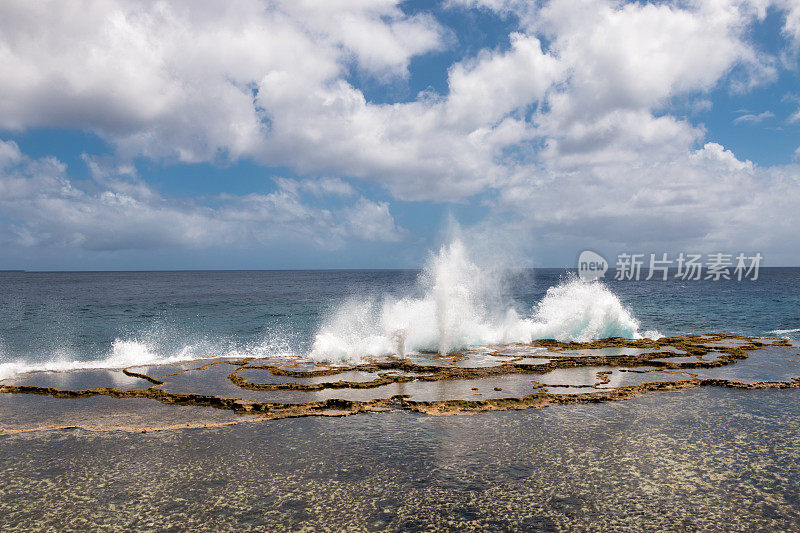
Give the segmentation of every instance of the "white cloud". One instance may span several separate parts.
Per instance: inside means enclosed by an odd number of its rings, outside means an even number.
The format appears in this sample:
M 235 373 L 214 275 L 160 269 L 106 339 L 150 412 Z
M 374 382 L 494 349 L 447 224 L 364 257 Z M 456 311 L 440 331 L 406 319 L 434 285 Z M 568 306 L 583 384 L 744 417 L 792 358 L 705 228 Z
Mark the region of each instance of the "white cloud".
M 782 32 L 792 41 L 792 45 L 796 48 L 800 48 L 800 5 L 794 0 L 778 0 L 777 3 L 779 7 L 783 8 L 785 17 Z
M 533 234 L 535 242 L 562 241 L 578 246 L 596 243 L 654 251 L 680 243 L 707 250 L 744 246 L 786 254 L 786 243 L 793 240 L 790 221 L 800 209 L 799 169 L 795 167 L 759 168 L 716 143 L 707 141 L 704 127 L 669 114 L 669 104 L 677 98 L 696 98 L 727 82 L 734 92 L 776 79 L 776 59 L 761 54 L 750 43 L 746 28 L 766 15 L 766 2 L 613 3 L 597 0 L 568 1 L 553 0 L 536 9 L 529 2 L 480 2 L 483 6 L 504 12 L 513 8 L 527 30 L 547 37 L 548 51 L 570 74 L 545 93 L 543 109 L 534 115 L 535 135 L 544 145 L 534 164 L 517 168 L 499 192 L 491 222 L 499 227 L 513 227 L 513 235 Z M 757 123 L 773 116 L 770 111 L 738 120 Z
M 276 180 L 279 188 L 273 193 L 240 196 L 226 195 L 213 199 L 214 208 L 192 201 L 162 197 L 125 169 L 119 170 L 95 159 L 87 158 L 95 191 L 79 187 L 66 177 L 66 165 L 53 158 L 33 159 L 21 154 L 15 143 L 0 141 L 0 154 L 11 154 L 10 163 L 0 167 L 0 216 L 11 221 L 6 228 L 5 244 L 80 248 L 93 251 L 171 247 L 196 248 L 232 244 L 244 247 L 291 240 L 324 248 L 337 248 L 352 240 L 396 241 L 404 231 L 396 225 L 386 203 L 377 203 L 360 196 L 341 208 L 330 210 L 310 202 L 302 195 L 308 189 L 315 195 L 326 194 L 325 187 L 333 194 L 350 197 L 354 194 L 343 189 L 344 182 L 320 180 L 316 189 L 304 183 L 283 179 Z
M 607 0 L 552 0 L 543 3 L 511 0 L 450 1 L 454 10 L 478 7 L 516 16 L 520 26 L 496 49 L 486 50 L 449 66 L 446 95 L 427 92 L 410 102 L 373 103 L 352 80 L 367 75 L 376 85 L 406 79 L 411 58 L 443 47 L 445 30 L 429 16 L 408 16 L 391 0 L 242 2 L 233 4 L 131 2 L 119 0 L 84 4 L 5 2 L 0 7 L 0 84 L 0 128 L 77 127 L 94 131 L 115 145 L 121 158 L 139 156 L 196 161 L 247 157 L 265 165 L 286 165 L 301 175 L 328 177 L 280 181 L 274 194 L 228 197 L 216 208 L 161 198 L 138 176 L 92 170 L 98 191 L 75 189 L 56 160 L 25 160 L 31 171 L 4 174 L 0 187 L 22 199 L 17 235 L 28 241 L 106 242 L 88 229 L 113 212 L 131 217 L 131 225 L 154 233 L 160 223 L 168 226 L 161 239 L 193 246 L 246 234 L 259 241 L 290 235 L 335 245 L 353 237 L 391 241 L 402 235 L 384 203 L 361 198 L 350 183 L 360 178 L 384 184 L 394 197 L 407 200 L 459 201 L 490 190 L 495 215 L 508 213 L 550 234 L 602 236 L 627 242 L 673 238 L 713 242 L 755 236 L 755 230 L 728 231 L 732 209 L 759 229 L 775 217 L 796 221 L 797 167 L 760 169 L 709 138 L 704 127 L 673 111 L 676 100 L 711 106 L 709 93 L 720 87 L 739 92 L 776 79 L 778 62 L 751 43 L 749 30 L 775 4 L 786 13 L 784 35 L 795 40 L 795 5 L 785 2 L 724 0 L 626 3 Z M 335 196 L 348 205 L 335 212 L 315 206 L 308 198 Z M 0 144 L 0 161 L 19 166 L 19 151 Z M 107 233 L 131 247 L 137 238 L 112 224 Z M 766 113 L 739 116 L 737 123 L 762 121 Z M 61 228 L 43 209 L 67 220 Z M 36 187 L 43 188 L 45 198 L 35 197 Z M 769 207 L 769 194 L 781 197 Z
M 757 53 L 743 41 L 743 14 L 722 2 L 701 2 L 697 7 L 684 9 L 668 4 L 628 4 L 621 6 L 602 0 L 585 0 L 576 5 L 574 1 L 557 0 L 549 3 L 539 14 L 537 26 L 555 37 L 554 47 L 559 55 L 574 66 L 573 86 L 584 99 L 573 101 L 579 111 L 592 110 L 600 103 L 612 107 L 654 107 L 662 104 L 670 97 L 690 91 L 707 90 L 715 86 L 723 75 L 738 63 L 759 67 Z
M 770 111 L 766 111 L 756 114 L 745 114 L 740 116 L 733 120 L 734 124 L 748 123 L 757 124 L 769 118 L 775 117 L 774 113 Z
M 464 122 L 469 127 L 476 128 L 494 124 L 516 110 L 522 109 L 543 98 L 556 81 L 563 79 L 565 68 L 554 56 L 543 53 L 539 39 L 514 32 L 510 36 L 511 49 L 505 53 L 485 52 L 475 59 L 455 64 L 449 71 L 449 95 L 446 101 L 446 117 L 452 123 Z
M 0 127 L 75 126 L 95 131 L 117 145 L 121 154 L 196 161 L 247 156 L 269 165 L 287 165 L 305 174 L 345 175 L 379 181 L 403 199 L 457 200 L 505 183 L 522 162 L 506 156 L 510 147 L 526 161 L 536 156 L 525 148 L 530 142 L 548 145 L 555 157 L 563 146 L 589 145 L 593 135 L 602 145 L 638 135 L 629 118 L 635 115 L 645 131 L 667 125 L 682 143 L 697 131 L 668 117 L 644 116 L 678 94 L 708 90 L 737 65 L 768 76 L 772 68 L 742 37 L 751 12 L 723 2 L 684 7 L 644 4 L 620 5 L 598 0 L 578 2 L 554 0 L 537 11 L 523 32 L 511 34 L 508 51 L 487 51 L 450 67 L 448 95 L 424 95 L 412 103 L 370 104 L 361 91 L 347 81 L 352 65 L 379 80 L 406 77 L 411 57 L 442 47 L 444 31 L 430 16 L 405 16 L 394 1 L 325 2 L 287 1 L 263 3 L 252 0 L 235 4 L 162 3 L 121 1 L 90 2 L 80 9 L 64 3 L 5 2 L 0 11 L 0 90 Z M 521 6 L 513 2 L 493 3 L 487 7 L 506 10 Z M 551 49 L 543 52 L 538 34 L 547 35 Z M 525 113 L 539 105 L 533 122 Z
M 282 79 L 281 90 L 312 92 L 344 78 L 352 65 L 373 76 L 406 75 L 411 56 L 440 47 L 440 28 L 429 16 L 405 17 L 394 1 L 316 2 L 290 0 L 265 3 L 253 0 L 228 4 L 189 2 L 90 1 L 79 5 L 54 2 L 39 4 L 13 0 L 0 6 L 0 128 L 20 129 L 39 126 L 80 127 L 95 131 L 118 145 L 124 154 L 175 157 L 184 161 L 209 160 L 225 153 L 232 157 L 257 154 L 269 132 L 272 109 L 259 108 L 253 98 L 263 80 Z
M 16 143 L 12 142 L 6 142 L 0 141 L 0 169 L 3 169 L 9 166 L 17 164 L 21 159 L 22 155 Z
M 324 177 L 320 178 L 309 178 L 301 180 L 296 180 L 285 178 L 275 178 L 274 180 L 283 189 L 295 192 L 307 192 L 317 196 L 336 196 L 347 197 L 356 195 L 357 191 L 347 182 L 339 178 L 329 177 Z
M 796 256 L 795 238 L 796 214 L 800 209 L 800 167 L 759 168 L 750 161 L 743 161 L 717 143 L 708 143 L 700 149 L 662 161 L 613 162 L 578 172 L 552 170 L 527 179 L 506 189 L 496 205 L 497 225 L 516 224 L 518 236 L 526 231 L 535 235 L 535 242 L 566 240 L 578 246 L 605 244 L 612 248 L 652 252 L 674 250 L 678 248 L 704 251 L 745 249 L 752 251 L 759 250 L 787 262 Z
M 570 66 L 571 76 L 563 91 L 554 92 L 548 99 L 549 110 L 540 117 L 541 131 L 548 136 L 548 159 L 560 165 L 577 159 L 584 165 L 600 163 L 619 157 L 626 158 L 672 157 L 676 152 L 685 152 L 704 135 L 701 129 L 660 111 L 670 100 L 680 96 L 709 91 L 719 84 L 736 67 L 743 67 L 760 81 L 775 75 L 770 60 L 764 60 L 745 40 L 744 28 L 753 15 L 723 2 L 691 4 L 683 8 L 669 4 L 614 4 L 601 0 L 585 0 L 578 2 L 555 0 L 546 4 L 532 21 L 533 27 L 550 35 L 552 52 Z
M 707 162 L 713 165 L 721 165 L 722 170 L 730 172 L 741 171 L 747 170 L 752 171 L 755 167 L 751 161 L 742 161 L 738 160 L 733 152 L 726 150 L 721 144 L 709 142 L 703 148 L 692 153 L 690 157 L 694 160 Z
M 351 207 L 345 211 L 345 216 L 352 234 L 365 240 L 389 242 L 400 240 L 403 231 L 397 227 L 389 211 L 389 205 L 385 202 L 374 202 L 362 197 Z

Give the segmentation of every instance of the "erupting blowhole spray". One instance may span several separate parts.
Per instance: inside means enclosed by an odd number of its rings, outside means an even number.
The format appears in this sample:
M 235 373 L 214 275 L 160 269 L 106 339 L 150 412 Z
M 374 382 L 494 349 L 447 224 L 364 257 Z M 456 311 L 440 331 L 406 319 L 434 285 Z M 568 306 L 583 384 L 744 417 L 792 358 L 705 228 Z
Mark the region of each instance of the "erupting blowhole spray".
M 480 268 L 471 259 L 462 241 L 457 239 L 444 246 L 428 262 L 418 277 L 416 288 L 418 295 L 398 299 L 387 295 L 381 299 L 365 298 L 348 300 L 326 319 L 316 335 L 310 358 L 321 361 L 357 362 L 369 358 L 395 355 L 402 357 L 411 352 L 437 352 L 443 355 L 466 347 L 491 344 L 528 343 L 535 339 L 552 338 L 563 341 L 585 341 L 612 336 L 640 338 L 639 323 L 608 288 L 599 281 L 588 282 L 572 277 L 549 289 L 543 299 L 535 305 L 527 318 L 520 317 L 513 302 L 507 297 L 500 274 Z M 658 332 L 647 332 L 646 336 L 657 337 Z

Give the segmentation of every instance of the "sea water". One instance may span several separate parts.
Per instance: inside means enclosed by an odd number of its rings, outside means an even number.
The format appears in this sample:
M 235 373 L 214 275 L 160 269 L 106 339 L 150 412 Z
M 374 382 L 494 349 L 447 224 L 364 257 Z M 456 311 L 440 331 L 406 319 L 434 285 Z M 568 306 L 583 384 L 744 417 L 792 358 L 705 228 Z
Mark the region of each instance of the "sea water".
M 402 410 L 342 418 L 310 417 L 262 421 L 230 411 L 190 405 L 174 406 L 147 399 L 99 397 L 69 399 L 29 394 L 2 394 L 4 426 L 34 428 L 8 432 L 0 437 L 0 528 L 4 530 L 91 528 L 183 530 L 188 529 L 482 530 L 653 529 L 797 529 L 800 462 L 800 390 L 700 387 L 641 395 L 625 401 L 559 405 L 544 409 L 496 411 L 473 416 L 425 416 Z M 445 353 L 477 344 L 523 342 L 543 337 L 582 341 L 605 336 L 643 337 L 713 332 L 800 339 L 800 269 L 764 268 L 756 281 L 581 281 L 568 269 L 510 269 L 487 267 L 456 240 L 433 253 L 420 270 L 372 271 L 81 272 L 0 272 L 0 380 L 31 370 L 111 368 L 214 357 L 302 357 L 316 361 L 352 361 L 425 351 Z M 738 379 L 770 379 L 775 367 L 766 349 L 732 367 Z M 69 385 L 84 379 L 85 371 L 21 376 Z M 199 373 L 186 371 L 164 386 L 168 390 L 186 380 L 192 393 L 203 389 Z M 231 367 L 214 365 L 225 384 Z M 502 384 L 501 396 L 514 391 L 514 384 Z
M 131 365 L 220 357 L 305 357 L 318 361 L 351 361 L 424 351 L 444 353 L 476 345 L 529 341 L 541 338 L 582 341 L 613 336 L 636 338 L 689 333 L 719 332 L 800 339 L 800 268 L 762 268 L 757 280 L 679 280 L 620 281 L 611 279 L 588 283 L 578 280 L 571 269 L 510 269 L 482 267 L 459 240 L 439 248 L 419 270 L 223 271 L 137 272 L 0 272 L 0 379 L 25 371 L 88 368 L 120 368 Z

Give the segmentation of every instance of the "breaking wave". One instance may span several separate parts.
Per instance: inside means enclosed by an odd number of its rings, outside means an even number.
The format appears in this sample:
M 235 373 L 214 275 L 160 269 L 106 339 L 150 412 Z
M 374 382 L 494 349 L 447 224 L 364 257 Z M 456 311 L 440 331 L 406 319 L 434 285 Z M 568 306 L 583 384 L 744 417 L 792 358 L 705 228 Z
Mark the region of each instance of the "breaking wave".
M 103 358 L 91 360 L 76 360 L 65 357 L 53 357 L 50 361 L 32 362 L 22 360 L 0 363 L 0 381 L 20 374 L 45 371 L 58 372 L 81 370 L 117 369 L 177 363 L 216 358 L 273 357 L 291 356 L 295 354 L 286 341 L 269 337 L 262 342 L 244 346 L 240 346 L 230 343 L 224 345 L 208 343 L 187 344 L 176 350 L 167 350 L 157 347 L 155 343 L 133 340 L 115 339 L 111 344 L 109 353 Z
M 800 328 L 796 328 L 794 329 L 777 329 L 769 331 L 768 333 L 771 333 L 779 335 L 783 335 L 791 333 L 796 333 L 800 332 Z
M 767 331 L 767 333 L 791 340 L 798 340 L 798 337 L 800 337 L 800 328 L 793 328 L 791 329 L 776 329 Z
M 35 362 L 17 361 L 0 364 L 0 379 L 8 378 L 18 374 L 43 371 L 62 371 L 100 369 L 119 369 L 128 367 L 179 362 L 199 358 L 187 348 L 184 352 L 169 356 L 161 356 L 153 352 L 151 347 L 145 343 L 133 340 L 125 340 L 115 339 L 112 344 L 110 353 L 103 359 L 85 361 L 75 360 L 59 359 L 43 362 Z
M 530 342 L 535 339 L 552 338 L 562 341 L 584 341 L 615 336 L 630 338 L 661 337 L 657 331 L 640 332 L 638 322 L 611 291 L 600 282 L 585 282 L 573 277 L 550 289 L 528 316 L 521 316 L 513 305 L 498 298 L 502 291 L 502 278 L 495 273 L 481 269 L 470 260 L 463 242 L 455 240 L 430 259 L 418 278 L 419 297 L 354 298 L 344 303 L 329 316 L 316 335 L 310 357 L 319 361 L 358 361 L 366 358 L 423 351 L 445 353 L 471 346 L 517 342 Z

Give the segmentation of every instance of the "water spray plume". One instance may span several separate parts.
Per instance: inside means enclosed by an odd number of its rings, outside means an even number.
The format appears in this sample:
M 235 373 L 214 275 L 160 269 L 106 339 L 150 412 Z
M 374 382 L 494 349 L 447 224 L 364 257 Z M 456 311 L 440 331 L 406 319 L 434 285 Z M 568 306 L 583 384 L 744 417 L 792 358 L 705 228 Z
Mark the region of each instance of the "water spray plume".
M 598 282 L 585 282 L 573 277 L 550 289 L 527 317 L 520 317 L 513 302 L 504 297 L 503 281 L 498 271 L 482 269 L 471 260 L 466 247 L 460 239 L 454 239 L 428 261 L 417 280 L 417 296 L 353 299 L 344 303 L 329 316 L 318 332 L 310 356 L 314 360 L 352 362 L 377 357 L 396 355 L 401 357 L 410 352 L 435 352 L 447 354 L 470 346 L 519 342 L 527 343 L 539 338 L 553 338 L 563 341 L 584 341 L 613 336 L 640 338 L 639 323 L 606 286 Z M 645 332 L 645 336 L 658 337 L 658 332 Z

